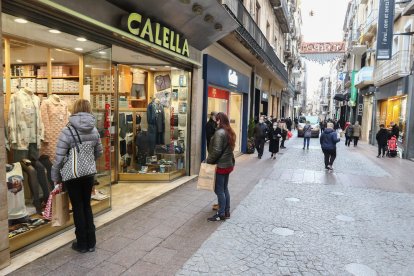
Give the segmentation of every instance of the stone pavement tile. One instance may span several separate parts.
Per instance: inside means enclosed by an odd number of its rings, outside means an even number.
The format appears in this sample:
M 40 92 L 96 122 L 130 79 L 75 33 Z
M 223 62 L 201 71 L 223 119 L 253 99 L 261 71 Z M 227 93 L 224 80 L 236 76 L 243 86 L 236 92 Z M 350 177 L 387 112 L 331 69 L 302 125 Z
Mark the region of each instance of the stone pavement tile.
M 157 246 L 163 241 L 163 239 L 155 237 L 149 236 L 150 235 L 145 235 L 143 236 L 137 240 L 131 243 L 130 245 L 138 250 L 143 251 L 150 251 Z
M 142 261 L 139 261 L 136 263 L 121 275 L 124 276 L 151 276 L 158 275 L 159 272 L 162 271 L 163 267 L 161 265 L 157 265 L 155 264 Z
M 169 236 L 177 230 L 181 225 L 172 226 L 170 225 L 165 224 L 161 224 L 159 225 L 147 233 L 147 235 L 154 237 L 157 237 L 163 239 L 167 238 Z
M 156 247 L 148 254 L 143 257 L 143 261 L 155 264 L 164 266 L 165 265 L 176 255 L 178 251 L 176 250 L 166 248 L 162 247 Z
M 128 239 L 136 240 L 150 231 L 151 230 L 146 229 L 143 227 L 138 226 L 134 225 L 135 226 L 132 226 L 128 229 L 124 229 L 124 231 L 120 232 L 118 232 L 119 236 L 124 237 Z M 139 223 L 134 223 L 137 224 Z
M 110 263 L 121 265 L 124 267 L 129 268 L 148 253 L 147 251 L 140 250 L 136 248 L 134 244 L 133 244 L 129 246 L 128 246 L 109 258 L 107 261 L 112 262 Z
M 73 276 L 86 275 L 90 270 L 90 269 L 83 267 L 80 266 L 76 264 L 71 263 L 67 263 L 63 265 L 48 273 L 47 276 L 57 276 L 55 275 L 64 276 Z
M 166 248 L 168 248 L 183 251 L 190 251 L 195 252 L 197 248 L 201 245 L 203 241 L 198 242 L 193 239 L 189 239 L 188 237 L 184 237 L 180 235 L 178 235 L 174 233 L 174 234 L 170 236 L 159 245 Z
M 12 275 L 19 276 L 38 276 L 45 275 L 52 271 L 54 269 L 51 269 L 46 265 L 43 263 L 37 262 L 33 262 L 23 267 L 17 271 L 13 272 Z
M 38 258 L 38 263 L 47 267 L 51 270 L 53 270 L 58 267 L 61 266 L 77 256 L 79 252 L 76 252 L 69 247 L 70 246 L 66 246 L 62 248 L 39 259 Z
M 91 271 L 86 274 L 86 276 L 114 276 L 121 275 L 126 269 L 126 268 L 120 265 L 115 264 L 108 262 L 106 262 L 92 269 Z
M 105 261 L 110 257 L 111 257 L 113 253 L 108 251 L 106 251 L 100 248 L 96 248 L 96 252 L 79 253 L 73 258 L 70 261 L 71 264 L 75 264 L 79 266 L 91 269 L 95 267 L 101 263 Z
M 107 240 L 102 243 L 98 243 L 97 246 L 97 247 L 107 251 L 116 252 L 120 251 L 121 249 L 130 244 L 134 241 L 133 239 L 129 239 L 124 237 L 119 236 L 115 236 Z

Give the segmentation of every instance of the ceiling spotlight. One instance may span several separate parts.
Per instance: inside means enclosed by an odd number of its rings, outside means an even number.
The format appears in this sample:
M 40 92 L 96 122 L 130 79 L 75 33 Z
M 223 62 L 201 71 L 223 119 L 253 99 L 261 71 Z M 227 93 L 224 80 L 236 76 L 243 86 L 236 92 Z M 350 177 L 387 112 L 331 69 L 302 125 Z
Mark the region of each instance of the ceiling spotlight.
M 73 48 L 77 51 L 83 51 L 83 48 L 75 47 L 77 48 Z
M 153 71 L 157 69 L 152 67 L 149 69 Z
M 214 26 L 215 30 L 222 31 L 223 27 L 220 23 L 216 23 Z
M 204 21 L 209 23 L 213 23 L 214 21 L 214 17 L 212 15 L 208 14 L 204 17 Z
M 60 34 L 61 32 L 61 31 L 54 29 L 49 30 L 50 33 L 56 34 Z
M 87 40 L 87 39 L 82 37 L 78 37 L 76 40 L 80 42 L 86 42 Z
M 62 50 L 63 49 L 55 48 L 55 50 L 61 52 Z
M 52 58 L 51 57 L 51 61 L 54 61 L 56 59 Z
M 28 21 L 22 18 L 17 18 L 13 20 L 17 23 L 23 24 L 28 23 Z
M 106 52 L 104 51 L 99 51 L 98 53 L 102 55 L 106 54 Z
M 17 59 L 16 62 L 21 63 L 22 63 L 22 60 L 21 59 Z
M 198 4 L 194 4 L 192 8 L 192 10 L 195 14 L 200 15 L 203 13 L 203 8 L 202 6 Z

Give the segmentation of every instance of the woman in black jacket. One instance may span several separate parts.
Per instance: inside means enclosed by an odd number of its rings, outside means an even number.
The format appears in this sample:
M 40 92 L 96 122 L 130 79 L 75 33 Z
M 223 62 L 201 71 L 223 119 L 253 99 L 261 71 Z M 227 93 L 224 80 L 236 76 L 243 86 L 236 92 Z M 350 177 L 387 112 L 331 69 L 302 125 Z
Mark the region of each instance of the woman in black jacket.
M 216 115 L 217 129 L 210 142 L 209 153 L 208 157 L 206 161 L 209 164 L 217 164 L 215 190 L 218 200 L 219 208 L 218 212 L 213 216 L 207 219 L 209 221 L 221 221 L 230 217 L 230 196 L 228 188 L 229 175 L 233 170 L 235 165 L 235 161 L 233 153 L 235 146 L 236 134 L 230 126 L 229 120 L 226 114 L 220 112 Z
M 271 153 L 271 158 L 276 159 L 276 155 L 279 151 L 279 145 L 282 132 L 281 128 L 279 128 L 277 123 L 273 123 L 273 126 L 269 132 L 269 150 Z
M 381 150 L 382 152 L 382 158 L 383 156 L 384 158 L 387 147 L 387 140 L 388 142 L 389 133 L 384 124 L 380 124 L 380 129 L 376 135 L 376 139 L 378 144 L 378 153 L 377 158 L 380 158 L 381 154 Z

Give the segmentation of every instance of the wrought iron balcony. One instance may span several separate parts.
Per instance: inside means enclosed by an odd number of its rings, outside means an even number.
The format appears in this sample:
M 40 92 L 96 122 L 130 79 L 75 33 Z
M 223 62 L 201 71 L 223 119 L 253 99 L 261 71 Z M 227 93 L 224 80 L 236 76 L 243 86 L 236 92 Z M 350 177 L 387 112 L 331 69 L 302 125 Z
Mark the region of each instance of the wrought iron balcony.
M 375 68 L 374 73 L 374 82 L 375 86 L 380 86 L 397 79 L 406 76 L 410 75 L 410 65 L 411 63 L 410 52 L 407 50 L 397 52 L 393 55 L 391 60 L 383 61 L 378 61 Z
M 361 35 L 360 42 L 363 43 L 373 38 L 374 37 L 377 25 L 378 17 L 378 10 L 373 8 L 365 21 L 365 23 L 361 29 L 362 33 Z
M 373 80 L 374 67 L 364 67 L 356 74 L 355 79 L 355 87 L 359 88 L 360 89 L 370 85 L 374 83 Z
M 254 50 L 254 51 L 275 73 L 279 75 L 284 82 L 288 83 L 288 74 L 286 69 L 284 65 L 277 56 L 273 48 L 268 41 L 265 36 L 249 13 L 246 9 L 241 1 L 237 0 L 222 0 L 222 3 L 226 9 L 230 12 L 235 19 L 239 22 L 240 26 L 236 31 L 247 43 L 250 48 Z
M 285 0 L 270 0 L 270 2 L 273 8 L 278 21 L 280 26 L 283 33 L 289 33 L 290 29 L 290 13 L 288 7 L 287 1 Z

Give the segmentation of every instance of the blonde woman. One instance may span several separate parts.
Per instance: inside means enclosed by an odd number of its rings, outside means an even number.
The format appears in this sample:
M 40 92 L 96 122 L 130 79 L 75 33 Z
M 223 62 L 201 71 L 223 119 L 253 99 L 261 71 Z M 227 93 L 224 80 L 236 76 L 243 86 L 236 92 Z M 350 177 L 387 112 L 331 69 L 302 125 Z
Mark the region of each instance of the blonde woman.
M 282 131 L 281 135 L 282 137 L 281 145 L 280 147 L 281 149 L 285 149 L 286 147 L 284 145 L 285 142 L 287 137 L 288 131 L 286 123 L 283 121 L 281 121 L 281 123 L 279 125 Z
M 62 168 L 64 159 L 69 150 L 76 145 L 70 130 L 75 134 L 76 139 L 80 139 L 83 143 L 92 145 L 94 149 L 95 160 L 101 156 L 103 151 L 100 136 L 95 126 L 96 120 L 92 114 L 90 102 L 86 100 L 78 99 L 74 104 L 73 109 L 73 113 L 69 118 L 69 122 L 68 126 L 62 129 L 57 145 L 55 160 L 52 169 L 52 179 L 55 185 L 62 182 L 62 178 L 60 170 Z M 72 205 L 75 228 L 76 242 L 72 242 L 72 249 L 82 253 L 95 251 L 96 239 L 91 203 L 90 205 L 92 188 L 94 181 L 94 175 L 66 181 L 64 184 L 68 192 L 70 200 Z

